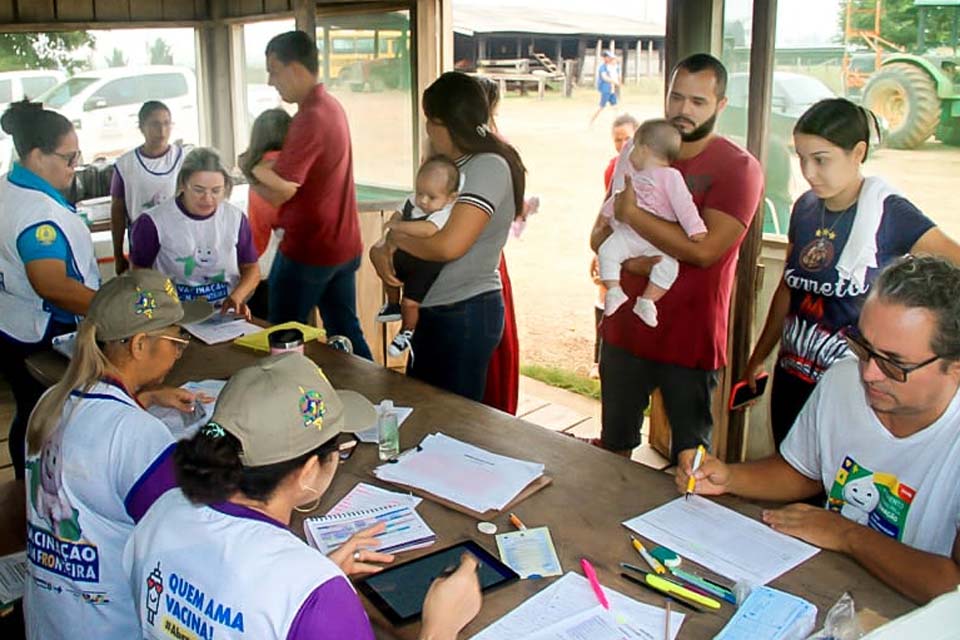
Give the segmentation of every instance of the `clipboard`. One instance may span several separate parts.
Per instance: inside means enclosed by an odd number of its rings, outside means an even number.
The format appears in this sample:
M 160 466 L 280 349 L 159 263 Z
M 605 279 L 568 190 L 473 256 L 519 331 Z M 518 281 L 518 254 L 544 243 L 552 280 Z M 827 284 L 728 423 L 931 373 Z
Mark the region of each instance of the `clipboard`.
M 521 502 L 552 483 L 552 477 L 543 475 L 530 482 L 519 494 L 501 510 L 491 509 L 481 513 L 470 509 L 421 489 L 407 485 L 379 478 L 370 470 L 369 474 L 375 477 L 381 482 L 392 485 L 446 507 L 482 521 L 489 521 L 512 510 L 514 506 Z

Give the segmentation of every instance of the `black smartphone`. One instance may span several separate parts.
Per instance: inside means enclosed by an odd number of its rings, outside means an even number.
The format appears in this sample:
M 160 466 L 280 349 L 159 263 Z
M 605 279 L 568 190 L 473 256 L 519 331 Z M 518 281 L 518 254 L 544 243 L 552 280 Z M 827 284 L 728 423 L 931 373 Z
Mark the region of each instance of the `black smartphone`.
M 734 385 L 731 391 L 729 406 L 729 410 L 736 410 L 741 408 L 752 401 L 760 397 L 764 393 L 769 377 L 768 373 L 763 373 L 757 376 L 755 387 L 755 391 L 751 389 L 746 380 L 741 380 Z

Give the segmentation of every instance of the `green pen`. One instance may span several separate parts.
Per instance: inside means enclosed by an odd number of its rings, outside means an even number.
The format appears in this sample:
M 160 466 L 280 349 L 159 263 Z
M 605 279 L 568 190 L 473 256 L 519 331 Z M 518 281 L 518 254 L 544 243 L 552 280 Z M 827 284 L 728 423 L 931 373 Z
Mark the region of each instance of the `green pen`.
M 698 576 L 677 568 L 669 569 L 673 575 L 684 581 L 708 592 L 732 604 L 736 604 L 736 599 L 733 593 Z

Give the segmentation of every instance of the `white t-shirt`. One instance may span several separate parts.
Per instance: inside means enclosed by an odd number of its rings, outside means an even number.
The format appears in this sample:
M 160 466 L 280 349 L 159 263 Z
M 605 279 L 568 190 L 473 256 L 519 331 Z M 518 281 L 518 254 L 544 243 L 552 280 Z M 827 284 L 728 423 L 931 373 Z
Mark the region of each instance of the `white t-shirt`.
M 127 152 L 117 159 L 115 167 L 123 184 L 124 198 L 130 224 L 145 211 L 154 207 L 175 195 L 177 178 L 185 156 L 184 148 L 176 144 L 170 144 L 165 153 L 157 157 L 149 157 L 143 154 L 139 147 Z
M 45 443 L 39 455 L 30 457 L 26 462 L 28 576 L 24 598 L 25 623 L 28 640 L 87 637 L 129 639 L 140 633 L 135 609 L 121 561 L 123 549 L 134 526 L 156 497 L 173 485 L 171 459 L 174 441 L 164 424 L 144 410 L 118 385 L 101 381 L 85 393 L 74 392 L 62 411 L 66 419 Z
M 860 378 L 857 359 L 846 358 L 834 364 L 822 377 L 781 447 L 781 454 L 790 465 L 807 477 L 821 480 L 828 494 L 827 508 L 920 550 L 950 557 L 960 524 L 960 392 L 959 390 L 941 417 L 925 429 L 905 438 L 897 438 L 884 427 L 868 404 Z

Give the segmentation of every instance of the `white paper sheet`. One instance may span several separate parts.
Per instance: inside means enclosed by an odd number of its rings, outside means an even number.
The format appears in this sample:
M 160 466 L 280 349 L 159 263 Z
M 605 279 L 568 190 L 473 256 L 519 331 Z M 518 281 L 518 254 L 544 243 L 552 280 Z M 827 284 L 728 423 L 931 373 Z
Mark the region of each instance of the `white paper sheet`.
M 0 557 L 0 603 L 9 604 L 23 597 L 25 585 L 28 574 L 26 552 L 24 551 Z
M 378 443 L 378 429 L 376 425 L 368 430 L 356 433 L 359 440 L 364 443 Z M 396 413 L 398 422 L 398 428 L 402 425 L 407 418 L 412 414 L 414 408 L 408 407 L 394 407 L 394 412 Z M 377 409 L 379 416 L 379 405 Z
M 496 541 L 501 560 L 520 575 L 521 579 L 534 578 L 539 578 L 562 575 L 562 569 L 548 527 L 538 527 L 504 533 L 496 536 Z
M 588 622 L 595 617 L 598 607 L 596 598 L 586 578 L 571 571 L 474 636 L 474 640 L 514 640 L 533 636 L 540 640 L 541 636 L 536 634 L 548 630 L 559 622 L 568 621 L 575 630 L 578 624 L 585 624 L 582 629 L 590 629 Z M 636 635 L 621 637 L 649 640 L 662 640 L 664 633 L 664 609 L 639 602 L 605 586 L 604 592 L 611 604 L 614 618 L 619 621 L 623 618 Z M 671 640 L 677 636 L 684 618 L 684 613 L 672 611 L 670 621 Z M 548 638 L 578 638 L 577 635 L 558 635 Z
M 757 587 L 752 590 L 745 602 L 740 605 L 733 617 L 715 638 L 715 640 L 794 640 L 800 638 L 807 638 L 815 629 L 817 617 L 817 608 L 811 603 L 792 594 L 766 587 Z
M 747 581 L 755 585 L 764 585 L 815 555 L 820 549 L 797 539 L 775 531 L 766 525 L 700 496 L 691 495 L 688 501 L 680 498 L 624 522 L 627 528 L 668 548 L 680 555 L 734 581 Z
M 263 330 L 263 328 L 246 321 L 241 317 L 230 315 L 222 315 L 216 313 L 208 319 L 202 322 L 183 325 L 184 329 L 200 340 L 209 345 L 217 344 L 233 340 L 244 335 L 255 333 Z
M 208 380 L 187 382 L 180 387 L 196 394 L 202 393 L 214 398 L 209 402 L 196 402 L 193 412 L 186 413 L 174 408 L 158 406 L 152 406 L 146 411 L 164 422 L 175 439 L 186 439 L 192 437 L 200 427 L 208 422 L 212 416 L 217 398 L 225 385 L 225 380 L 210 379 Z
M 378 478 L 421 489 L 477 512 L 504 508 L 531 482 L 543 474 L 543 464 L 501 456 L 439 433 L 428 435 L 418 446 L 403 453 L 393 462 L 379 466 L 373 471 Z

